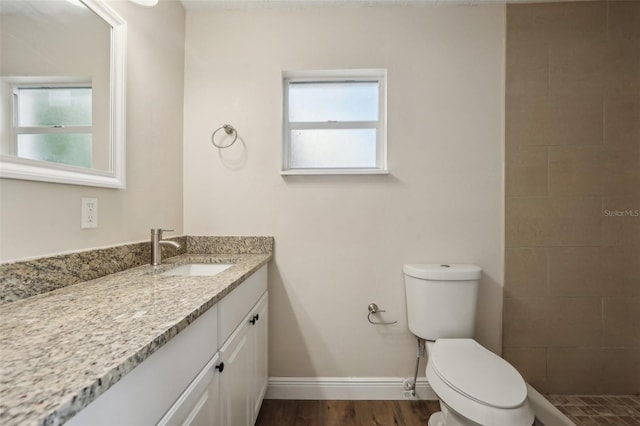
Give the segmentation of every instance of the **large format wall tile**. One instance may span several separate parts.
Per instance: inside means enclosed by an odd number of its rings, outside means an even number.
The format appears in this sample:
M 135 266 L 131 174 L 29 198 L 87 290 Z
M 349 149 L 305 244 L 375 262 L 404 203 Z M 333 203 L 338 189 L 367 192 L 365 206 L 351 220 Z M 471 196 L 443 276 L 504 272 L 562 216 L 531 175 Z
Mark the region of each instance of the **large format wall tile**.
M 548 275 L 549 262 L 547 248 L 507 248 L 505 251 L 505 281 L 509 283 L 509 287 L 505 287 L 505 297 L 544 296 L 548 295 Z
M 575 92 L 551 91 L 549 95 L 549 145 L 576 145 L 601 144 L 604 124 L 602 108 L 603 91 L 600 92 L 585 88 Z
M 605 145 L 632 145 L 637 147 L 640 143 L 640 87 L 634 89 L 627 87 L 628 88 L 617 89 L 611 88 L 606 92 L 604 102 L 604 115 L 605 119 L 604 134 L 604 141 Z M 637 61 L 640 62 L 640 45 L 638 48 Z M 636 70 L 636 75 L 640 74 L 640 65 Z M 620 80 L 616 80 L 615 83 L 620 85 Z
M 507 160 L 506 175 L 506 192 L 507 196 L 543 196 L 548 194 L 548 163 L 547 152 L 548 148 L 543 146 L 518 146 L 510 149 Z
M 603 194 L 603 149 L 599 144 L 590 146 L 555 146 L 549 148 L 549 191 L 551 196 L 594 196 Z
M 599 347 L 602 341 L 602 303 L 600 298 L 594 297 L 581 297 L 577 298 L 561 297 L 532 297 L 528 298 L 506 298 L 504 305 L 504 347 L 543 347 L 547 346 L 558 347 L 576 346 L 587 347 Z
M 528 145 L 541 145 L 545 146 L 550 144 L 551 132 L 549 101 L 546 94 L 534 93 L 519 94 L 507 90 L 505 102 L 505 106 L 507 113 L 505 117 L 505 143 L 507 146 Z M 506 155 L 511 154 L 508 149 Z
M 508 75 L 506 84 L 509 88 L 510 94 L 515 95 L 525 95 L 531 93 L 547 94 L 548 89 L 549 77 L 548 46 L 547 42 L 536 38 L 532 38 L 524 40 L 509 38 L 506 42 L 514 45 L 517 49 L 512 49 L 513 53 L 506 58 L 507 67 L 513 71 Z
M 570 40 L 562 38 L 548 44 L 549 52 L 549 93 L 567 95 L 578 98 L 587 95 L 597 95 L 602 96 L 604 92 L 606 43 L 606 33 L 604 28 L 599 28 L 587 39 Z M 596 104 L 601 103 L 601 97 L 599 102 L 594 97 L 591 101 Z
M 541 391 L 555 393 L 640 393 L 640 262 L 640 91 L 640 1 L 595 1 L 517 5 L 507 5 L 505 145 L 506 149 L 506 188 L 504 340 L 504 355 Z
M 640 138 L 636 144 L 628 144 L 612 146 L 606 146 L 603 150 L 603 185 L 604 195 L 609 197 L 613 196 L 640 197 Z M 636 117 L 640 120 L 640 116 Z
M 640 248 L 640 197 L 635 198 L 605 197 L 603 200 L 603 244 L 607 246 L 620 246 Z
M 638 23 L 640 20 L 640 2 L 634 1 L 623 1 L 610 1 L 608 4 L 607 18 L 608 16 L 608 36 L 612 39 L 617 41 L 622 40 L 635 42 L 640 44 L 640 27 Z
M 608 5 L 608 36 L 606 65 L 607 69 L 606 78 L 608 91 L 616 96 L 625 93 L 629 94 L 637 98 L 640 88 L 640 31 L 640 2 L 634 1 L 610 1 Z
M 612 247 L 556 247 L 548 249 L 549 257 L 549 293 L 558 296 L 607 296 L 640 295 L 640 262 L 637 261 L 640 251 L 622 247 L 610 246 Z
M 506 207 L 506 247 L 574 246 L 597 245 L 602 242 L 602 208 L 601 199 L 597 197 L 582 197 L 566 198 L 562 197 L 546 198 L 513 197 L 508 199 Z
M 574 145 L 554 146 L 548 147 L 549 192 L 550 196 L 640 196 L 640 144 L 626 144 L 622 145 L 592 145 L 582 146 Z M 519 183 L 514 181 L 511 186 L 517 188 Z M 512 179 L 518 179 L 519 175 L 512 175 Z M 527 184 L 526 180 L 519 185 Z
M 539 391 L 545 392 L 547 385 L 547 357 L 545 348 L 506 348 L 503 354 L 504 358 L 516 368 L 517 368 L 526 381 Z
M 610 394 L 614 393 L 633 394 L 640 385 L 640 360 L 640 350 L 630 349 L 600 349 L 578 348 L 549 348 L 547 362 L 548 385 L 552 392 L 575 394 Z
M 603 308 L 604 326 L 604 339 L 603 343 L 605 347 L 628 347 L 640 349 L 640 296 L 634 297 L 618 297 L 604 298 Z

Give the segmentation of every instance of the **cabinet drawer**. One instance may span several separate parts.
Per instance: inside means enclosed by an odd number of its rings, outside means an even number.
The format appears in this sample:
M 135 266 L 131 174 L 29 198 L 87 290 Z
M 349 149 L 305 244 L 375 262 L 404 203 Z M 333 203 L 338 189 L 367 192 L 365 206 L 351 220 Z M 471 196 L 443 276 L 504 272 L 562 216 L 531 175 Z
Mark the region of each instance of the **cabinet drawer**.
M 267 290 L 267 265 L 265 265 L 257 271 L 227 295 L 218 303 L 219 315 L 219 331 L 218 336 L 221 346 L 226 341 L 247 314 L 253 307 Z

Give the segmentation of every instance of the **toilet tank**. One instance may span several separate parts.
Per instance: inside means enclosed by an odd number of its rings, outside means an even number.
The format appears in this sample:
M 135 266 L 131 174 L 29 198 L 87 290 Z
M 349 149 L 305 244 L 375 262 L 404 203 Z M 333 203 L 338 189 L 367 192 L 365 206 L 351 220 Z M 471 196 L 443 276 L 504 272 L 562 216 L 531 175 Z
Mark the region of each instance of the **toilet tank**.
M 482 271 L 480 267 L 472 264 L 404 264 L 403 268 L 406 294 L 408 325 L 411 332 L 421 338 L 434 341 L 439 338 L 472 338 L 474 333 L 478 286 Z

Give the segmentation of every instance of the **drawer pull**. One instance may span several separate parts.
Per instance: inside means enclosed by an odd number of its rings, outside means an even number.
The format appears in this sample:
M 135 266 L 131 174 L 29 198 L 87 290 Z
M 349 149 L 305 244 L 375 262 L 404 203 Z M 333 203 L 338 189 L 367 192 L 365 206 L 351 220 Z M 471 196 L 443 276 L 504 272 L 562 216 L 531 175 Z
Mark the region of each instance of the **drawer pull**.
M 257 315 L 254 315 L 252 319 L 249 321 L 252 325 L 256 325 L 255 324 L 259 319 L 259 314 L 255 314 Z
M 215 366 L 215 370 L 216 369 L 221 373 L 223 372 L 224 368 L 224 362 L 221 362 L 221 363 Z

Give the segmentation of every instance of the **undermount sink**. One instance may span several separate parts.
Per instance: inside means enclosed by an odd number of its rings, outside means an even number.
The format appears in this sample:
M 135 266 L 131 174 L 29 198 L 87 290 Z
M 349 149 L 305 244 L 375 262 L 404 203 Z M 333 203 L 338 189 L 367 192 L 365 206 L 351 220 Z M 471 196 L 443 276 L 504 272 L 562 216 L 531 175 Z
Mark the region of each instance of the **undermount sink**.
M 159 274 L 165 276 L 212 276 L 222 272 L 234 265 L 233 264 L 213 263 L 194 263 L 190 264 L 185 264 L 176 267 Z

